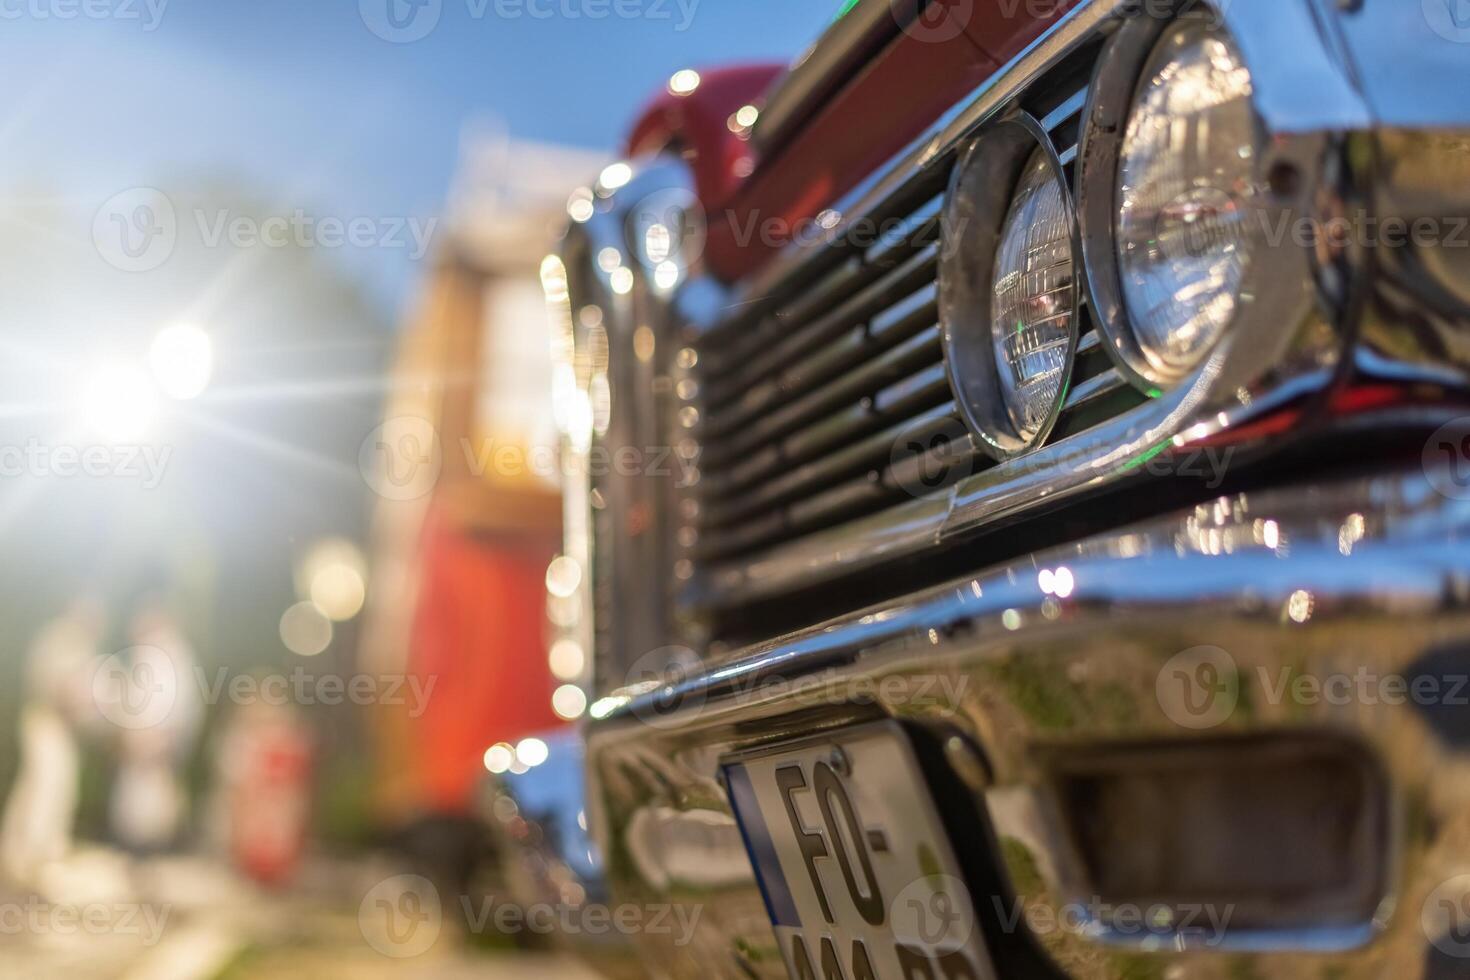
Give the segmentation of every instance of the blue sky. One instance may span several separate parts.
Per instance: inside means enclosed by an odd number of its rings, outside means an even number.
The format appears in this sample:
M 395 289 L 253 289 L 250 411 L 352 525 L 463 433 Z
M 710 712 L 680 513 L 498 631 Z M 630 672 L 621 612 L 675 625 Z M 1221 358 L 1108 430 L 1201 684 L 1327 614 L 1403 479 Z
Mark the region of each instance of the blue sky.
M 435 29 L 413 43 L 390 43 L 368 29 L 385 0 L 0 0 L 0 59 L 9 83 L 0 115 L 0 189 L 7 195 L 45 193 L 94 208 L 122 188 L 223 180 L 251 189 L 273 205 L 355 214 L 437 214 L 456 163 L 460 130 L 470 119 L 487 118 L 516 136 L 612 150 L 640 103 L 678 68 L 750 60 L 788 61 L 816 36 L 841 4 L 836 0 L 418 0 L 440 5 Z M 389 302 L 400 303 L 411 286 L 411 272 L 387 270 Z M 65 11 L 93 11 L 61 20 Z

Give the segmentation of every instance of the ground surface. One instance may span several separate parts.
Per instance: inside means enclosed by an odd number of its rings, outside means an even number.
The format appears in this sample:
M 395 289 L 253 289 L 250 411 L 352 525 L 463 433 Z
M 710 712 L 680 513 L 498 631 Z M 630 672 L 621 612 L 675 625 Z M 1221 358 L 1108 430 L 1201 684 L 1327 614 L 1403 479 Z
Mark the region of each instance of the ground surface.
M 372 906 L 363 896 L 392 869 L 365 863 L 313 867 L 295 889 L 269 893 L 245 883 L 213 863 L 195 858 L 136 864 L 100 850 L 79 856 L 41 891 L 0 887 L 0 980 L 293 980 L 394 980 L 399 977 L 432 980 L 596 980 L 596 974 L 570 956 L 518 950 L 512 938 L 485 935 L 470 943 L 449 923 L 437 923 L 430 943 L 382 950 L 381 926 L 362 910 Z

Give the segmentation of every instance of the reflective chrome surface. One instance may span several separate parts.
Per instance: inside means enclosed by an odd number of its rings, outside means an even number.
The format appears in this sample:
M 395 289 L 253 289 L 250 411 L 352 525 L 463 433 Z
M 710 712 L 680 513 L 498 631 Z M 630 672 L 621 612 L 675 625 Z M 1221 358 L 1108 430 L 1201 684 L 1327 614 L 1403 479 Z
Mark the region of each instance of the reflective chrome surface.
M 859 67 L 883 42 L 898 34 L 903 25 L 900 10 L 918 5 L 883 0 L 857 4 L 831 24 L 819 39 L 801 56 L 767 96 L 760 116 L 752 132 L 753 141 L 763 153 L 773 152 L 794 133 L 830 92 L 834 77 L 840 78 Z M 907 19 L 912 19 L 915 10 L 906 10 Z
M 1336 377 L 1366 281 L 1363 250 L 1350 248 L 1324 256 L 1288 237 L 1271 249 L 1272 273 L 1256 284 L 1246 321 L 1184 384 L 1165 394 L 1134 374 L 1134 380 L 1156 397 L 1149 406 L 968 478 L 935 500 L 914 501 L 848 526 L 815 532 L 751 557 L 697 570 L 686 600 L 694 610 L 730 608 L 811 587 L 900 555 L 916 555 L 948 536 L 1125 480 L 1138 471 L 1138 461 L 1239 426 L 1290 401 L 1322 393 Z M 1260 163 L 1264 173 L 1284 169 L 1300 176 L 1271 213 L 1320 228 L 1328 215 L 1365 207 L 1336 129 L 1372 126 L 1369 113 L 1329 28 L 1323 28 L 1306 2 L 1282 4 L 1243 2 L 1221 5 L 1219 12 L 1253 65 L 1260 59 L 1258 111 L 1278 138 Z M 840 208 L 835 234 L 882 218 L 918 175 L 951 165 L 959 147 L 1056 66 L 1109 33 L 1143 32 L 1159 25 L 1132 6 L 1104 1 L 1075 8 L 986 85 L 982 91 L 851 203 Z M 772 269 L 735 293 L 758 302 L 832 257 L 833 248 L 793 248 Z M 1079 157 L 1079 171 L 1116 154 L 1095 139 L 1092 151 Z M 744 313 L 721 330 L 750 324 Z M 1099 315 L 1117 317 L 1103 305 Z
M 1432 669 L 1470 675 L 1470 504 L 1437 494 L 1444 473 L 1415 471 L 1224 497 L 1186 511 L 1035 556 L 752 648 L 707 676 L 626 704 L 590 733 L 590 767 L 605 801 L 603 832 L 614 842 L 638 836 L 642 823 L 718 825 L 730 815 L 715 773 L 724 753 L 872 717 L 901 717 L 962 734 L 982 749 L 990 779 L 977 793 L 1002 844 L 1011 884 L 1030 911 L 1024 923 L 1074 922 L 1033 938 L 1074 976 L 1104 978 L 1143 975 L 1266 978 L 1415 976 L 1428 960 L 1456 963 L 1437 951 L 1420 915 L 1438 887 L 1463 872 L 1470 839 L 1470 743 L 1450 708 L 1364 698 L 1297 703 L 1268 694 L 1281 669 L 1308 674 L 1356 673 L 1412 678 Z M 1332 733 L 1365 745 L 1387 767 L 1397 812 L 1390 855 L 1398 869 L 1375 918 L 1353 929 L 1229 930 L 1198 959 L 1182 936 L 1175 950 L 1166 929 L 1138 951 L 1136 941 L 1064 913 L 1086 898 L 1086 882 L 1053 797 L 1046 753 L 1145 743 L 1163 745 L 1250 734 Z M 780 976 L 755 884 L 747 871 L 686 899 L 707 904 L 696 954 L 662 947 L 649 952 L 658 968 L 675 976 L 699 976 L 707 963 L 739 959 L 753 976 Z M 1176 656 L 1200 647 L 1219 648 L 1251 692 L 1205 730 L 1189 722 L 1161 692 Z M 674 891 L 619 845 L 607 868 L 615 891 L 624 895 L 670 894 Z M 706 833 L 704 861 L 688 856 L 690 867 L 721 867 L 738 843 Z
M 940 268 L 940 311 L 950 385 L 973 431 L 999 460 L 1015 456 L 1041 443 L 1051 432 L 1062 409 L 1077 353 L 1081 259 L 1077 243 L 1073 204 L 1062 163 L 1045 127 L 1028 114 L 1020 113 L 982 131 L 957 164 L 948 192 L 944 217 L 947 246 Z M 1060 187 L 1071 259 L 1063 307 L 1051 313 L 1067 316 L 1067 339 L 1061 349 L 1061 384 L 1036 432 L 1021 434 L 1003 400 L 997 368 L 999 360 L 993 339 L 993 269 L 1016 182 L 1028 160 L 1037 152 L 1042 153 Z
M 559 922 L 590 920 L 609 908 L 612 901 L 604 875 L 603 860 L 588 831 L 589 813 L 585 782 L 584 749 L 579 731 L 567 730 L 542 735 L 549 748 L 548 761 L 523 773 L 490 778 L 484 788 L 481 815 L 492 831 L 502 856 L 501 868 L 512 891 L 511 898 L 527 910 L 535 906 L 553 910 Z M 558 941 L 583 956 L 606 976 L 631 979 L 642 976 L 630 944 L 618 930 L 583 930 L 558 933 Z
M 1373 395 L 1381 406 L 1409 402 L 1425 412 L 1386 432 L 1423 434 L 1464 409 L 1469 354 L 1464 260 L 1443 247 L 1387 254 L 1355 239 L 1279 243 L 1280 270 L 1258 286 L 1249 323 L 1186 382 L 1122 414 L 897 506 L 719 564 L 694 561 L 698 447 L 678 479 L 641 473 L 612 480 L 587 499 L 597 534 L 569 543 L 594 572 L 599 677 L 589 732 L 590 826 L 606 850 L 612 892 L 620 901 L 670 899 L 704 910 L 692 945 L 640 939 L 649 969 L 672 976 L 780 976 L 769 925 L 716 772 L 723 753 L 876 717 L 896 716 L 959 733 L 985 750 L 985 777 L 974 782 L 1026 909 L 1057 916 L 1086 883 L 1052 790 L 1045 754 L 1139 742 L 1168 745 L 1201 737 L 1164 708 L 1157 679 L 1174 656 L 1203 645 L 1225 649 L 1242 678 L 1295 669 L 1414 673 L 1431 656 L 1458 668 L 1470 637 L 1470 504 L 1436 494 L 1445 477 L 1367 454 L 1353 461 L 1377 476 L 1341 481 L 1274 470 L 1285 434 L 1312 433 L 1341 458 L 1352 432 L 1375 437 L 1374 422 L 1338 418 L 1342 396 Z M 574 228 L 562 252 L 579 306 L 594 302 L 606 317 L 608 426 L 583 444 L 676 446 L 699 438 L 703 416 L 693 368 L 706 347 L 749 328 L 786 296 L 855 258 L 844 233 L 914 209 L 914 185 L 947 173 L 965 142 L 1013 108 L 1058 65 L 1084 63 L 1121 27 L 1128 0 L 1096 0 L 1073 10 L 903 155 L 830 214 L 832 236 L 790 248 L 759 277 L 728 290 L 704 277 L 695 254 L 660 283 L 640 202 L 687 201 L 688 178 L 677 161 L 634 162 L 617 188 L 599 188 L 593 218 Z M 1379 703 L 1284 705 L 1266 699 L 1225 717 L 1209 734 L 1334 733 L 1367 747 L 1393 782 L 1392 888 L 1371 918 L 1332 928 L 1237 931 L 1226 944 L 1196 950 L 1187 936 L 1152 936 L 1152 950 L 1093 921 L 1035 937 L 1075 977 L 1451 977 L 1470 960 L 1446 956 L 1441 887 L 1470 866 L 1465 727 L 1452 713 Z M 1375 41 L 1365 23 L 1399 31 L 1391 0 L 1240 0 L 1218 7 L 1256 73 L 1262 115 L 1277 135 L 1268 160 L 1284 215 L 1318 226 L 1344 214 L 1463 215 L 1467 144 L 1450 129 L 1419 133 L 1406 79 L 1401 35 Z M 703 632 L 707 615 L 741 615 L 796 594 L 845 601 L 836 580 L 875 582 L 890 596 L 910 591 L 893 572 L 941 555 L 967 569 L 994 563 L 975 537 L 996 528 L 1017 529 L 998 567 L 751 646 L 711 649 Z M 1064 505 L 1106 527 L 1119 500 L 1171 482 L 1190 458 L 1229 464 L 1234 452 L 1252 490 L 1025 557 L 1027 536 Z M 1434 92 L 1425 100 L 1436 124 L 1470 132 L 1470 111 Z M 1123 375 L 1109 371 L 1068 393 L 1068 407 L 1124 388 Z M 1470 62 L 1468 43 L 1429 57 L 1436 79 Z M 930 692 L 917 702 L 884 694 L 884 679 Z
M 689 373 L 682 361 L 681 322 L 672 299 L 699 274 L 704 222 L 694 198 L 692 176 L 682 161 L 661 158 L 610 165 L 595 188 L 591 216 L 571 226 L 558 252 L 568 284 L 561 298 L 574 339 L 572 356 L 576 387 L 570 394 L 572 422 L 564 450 L 568 469 L 577 475 L 568 494 L 567 553 L 585 566 L 580 596 L 585 612 L 581 640 L 594 652 L 593 692 L 624 684 L 640 669 L 656 676 L 671 662 L 681 639 L 671 596 L 684 577 L 678 525 L 667 517 L 682 514 L 690 486 L 698 480 L 697 453 L 689 432 L 680 424 L 680 383 Z

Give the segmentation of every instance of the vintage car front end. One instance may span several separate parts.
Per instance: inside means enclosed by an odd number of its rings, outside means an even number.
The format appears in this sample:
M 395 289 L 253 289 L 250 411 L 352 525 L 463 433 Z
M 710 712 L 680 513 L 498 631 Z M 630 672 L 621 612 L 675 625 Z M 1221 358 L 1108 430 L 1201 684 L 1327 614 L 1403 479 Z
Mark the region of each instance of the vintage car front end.
M 596 893 L 619 905 L 697 910 L 691 929 L 630 931 L 646 971 L 676 977 L 1452 977 L 1470 972 L 1470 337 L 1470 27 L 1442 0 L 1115 1 L 985 6 L 862 1 L 793 70 L 747 103 L 739 88 L 672 117 L 661 137 L 572 197 L 567 236 L 541 269 L 560 350 L 559 409 L 571 460 L 567 555 L 581 567 L 575 641 L 589 652 L 585 820 L 599 860 Z M 727 114 L 730 140 L 709 138 L 699 118 Z M 690 72 L 669 96 L 693 101 L 700 79 Z

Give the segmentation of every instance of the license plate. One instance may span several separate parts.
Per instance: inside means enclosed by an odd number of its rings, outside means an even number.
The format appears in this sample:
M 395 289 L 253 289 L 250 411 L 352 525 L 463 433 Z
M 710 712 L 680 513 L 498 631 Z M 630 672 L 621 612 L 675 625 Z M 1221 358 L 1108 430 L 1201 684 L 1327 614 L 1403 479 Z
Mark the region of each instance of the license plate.
M 910 741 L 897 723 L 884 722 L 725 761 L 723 768 L 734 809 L 790 976 L 799 980 L 874 980 L 893 977 L 908 980 L 993 980 L 994 972 L 961 870 Z

